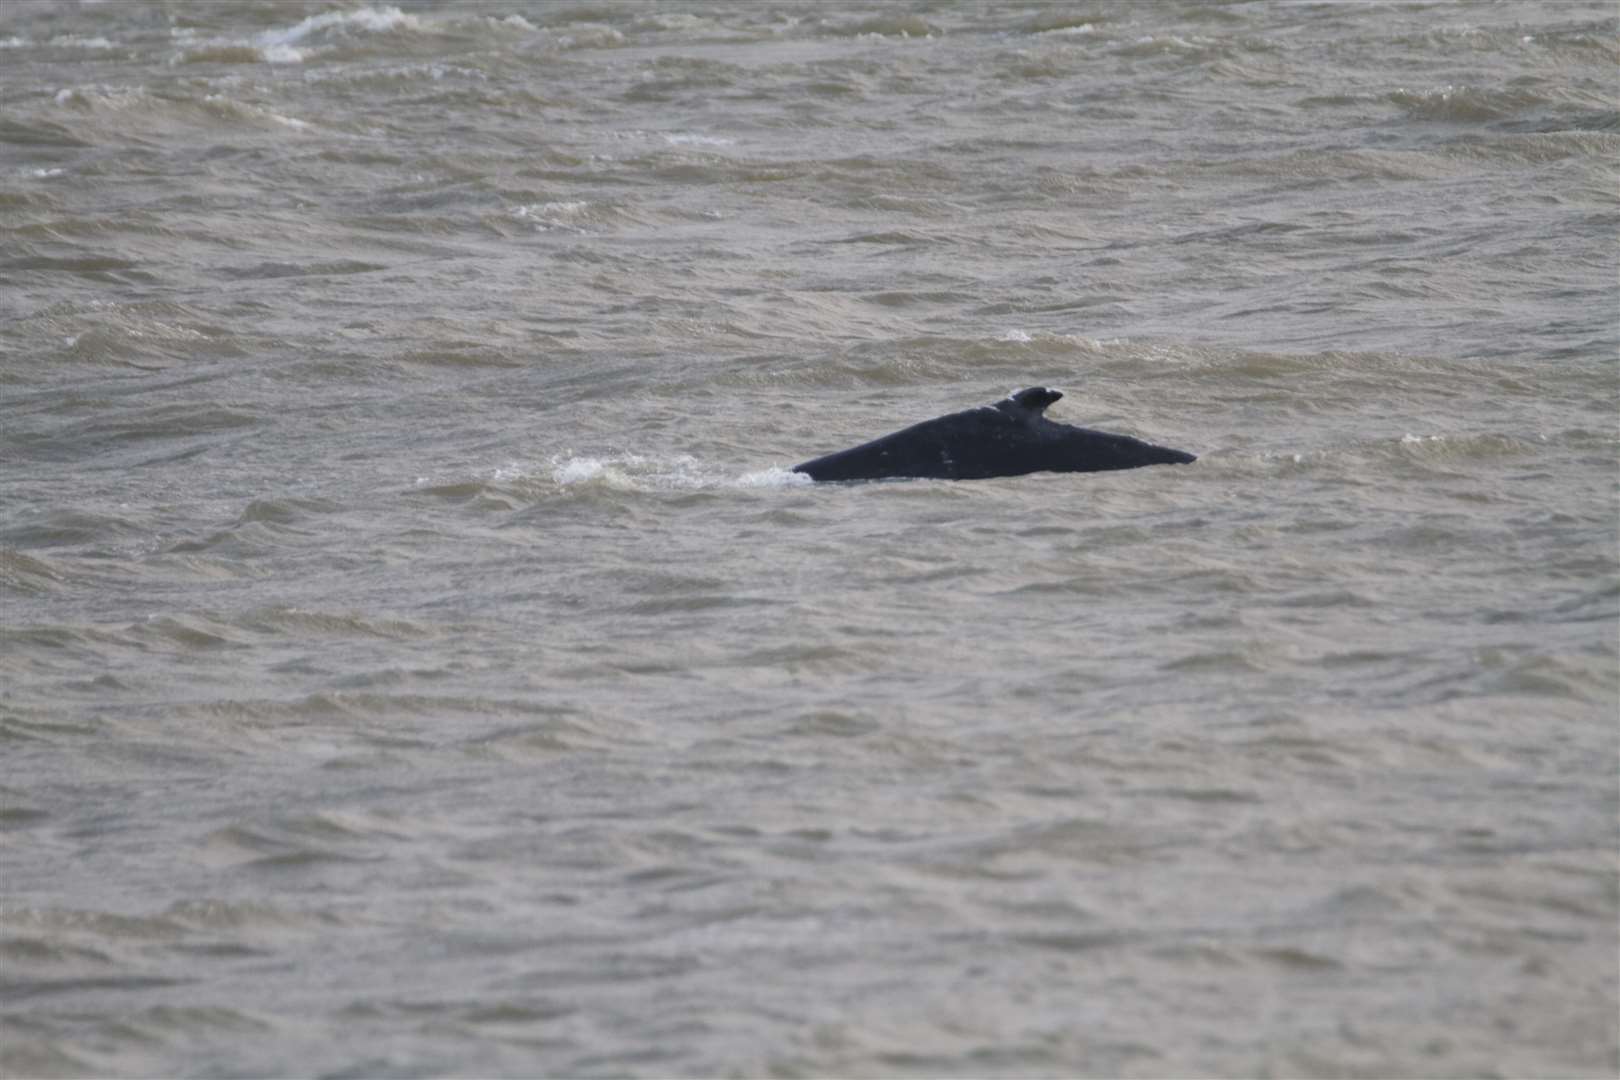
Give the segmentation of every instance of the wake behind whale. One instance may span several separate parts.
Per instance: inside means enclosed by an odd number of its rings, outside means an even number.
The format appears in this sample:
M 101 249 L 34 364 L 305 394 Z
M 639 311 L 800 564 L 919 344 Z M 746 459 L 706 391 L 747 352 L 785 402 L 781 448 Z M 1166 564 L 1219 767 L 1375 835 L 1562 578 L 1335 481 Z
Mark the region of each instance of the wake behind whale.
M 1035 472 L 1088 472 L 1194 462 L 1196 455 L 1121 435 L 1097 431 L 1051 421 L 1043 415 L 1046 408 L 1064 396 L 1059 390 L 1029 386 L 996 403 L 932 419 L 860 445 L 799 464 L 793 470 L 820 482 L 896 478 L 971 479 L 1023 475 Z

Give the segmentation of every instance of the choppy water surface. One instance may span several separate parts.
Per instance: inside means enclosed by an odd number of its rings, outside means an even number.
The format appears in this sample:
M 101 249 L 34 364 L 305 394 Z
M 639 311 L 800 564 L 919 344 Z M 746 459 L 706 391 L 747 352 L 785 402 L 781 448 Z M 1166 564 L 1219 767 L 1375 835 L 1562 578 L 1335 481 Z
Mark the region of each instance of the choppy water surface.
M 0 7 L 0 785 L 0 1068 L 8 1075 L 1614 1075 L 1617 1051 L 1617 827 L 1620 19 L 1611 3 L 1395 4 L 57 4 Z M 813 486 L 784 471 L 795 462 L 1038 382 L 1067 390 L 1053 417 L 1192 449 L 1197 465 L 1087 476 Z

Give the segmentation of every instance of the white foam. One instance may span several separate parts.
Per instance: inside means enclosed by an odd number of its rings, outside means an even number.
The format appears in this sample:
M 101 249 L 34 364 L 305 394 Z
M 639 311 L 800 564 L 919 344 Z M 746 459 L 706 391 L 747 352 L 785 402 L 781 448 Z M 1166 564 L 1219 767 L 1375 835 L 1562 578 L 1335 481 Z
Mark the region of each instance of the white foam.
M 659 30 L 668 31 L 691 31 L 709 28 L 714 25 L 711 20 L 686 12 L 659 13 L 653 12 L 646 17 L 645 24 Z
M 688 455 L 646 455 L 623 453 L 606 456 L 560 455 L 548 461 L 546 471 L 553 482 L 564 487 L 597 486 L 623 491 L 685 491 L 758 489 L 796 486 L 813 482 L 810 477 L 779 466 L 737 474 L 702 462 Z M 506 476 L 513 475 L 508 468 L 498 472 Z
M 51 39 L 50 44 L 57 47 L 73 47 L 93 49 L 110 49 L 114 47 L 113 43 L 104 37 L 86 37 L 78 35 L 59 35 Z
M 305 51 L 286 45 L 260 45 L 259 50 L 265 61 L 269 63 L 302 63 L 305 57 Z
M 723 146 L 735 146 L 736 140 L 731 138 L 693 133 L 679 132 L 663 133 L 662 138 L 672 145 Z
M 589 201 L 581 200 L 577 201 L 559 201 L 525 205 L 515 209 L 514 214 L 519 217 L 536 217 L 559 214 L 572 215 L 577 215 L 590 205 Z
M 290 28 L 262 32 L 257 39 L 266 44 L 294 44 L 319 31 L 333 26 L 354 26 L 367 31 L 377 32 L 390 30 L 400 27 L 415 30 L 420 28 L 420 21 L 417 16 L 404 13 L 397 7 L 379 9 L 367 7 L 345 12 L 329 12 L 307 17 Z
M 612 27 L 595 25 L 581 25 L 571 28 L 570 32 L 556 37 L 556 45 L 561 49 L 614 47 L 623 44 L 625 39 L 621 32 Z
M 1129 344 L 1129 339 L 1121 337 L 1101 339 L 1087 337 L 1079 334 L 1064 335 L 1064 339 L 1083 349 L 1094 352 L 1100 352 L 1110 347 L 1124 346 Z
M 487 74 L 475 68 L 470 68 L 457 65 L 446 65 L 435 63 L 429 65 L 425 70 L 434 81 L 441 81 L 448 77 L 464 78 L 487 82 L 490 78 Z M 415 69 L 401 69 L 403 74 L 411 74 L 424 70 L 419 67 Z
M 527 479 L 532 473 L 530 469 L 517 462 L 509 462 L 508 464 L 495 468 L 490 475 L 491 479 L 497 482 L 504 482 Z M 419 480 L 419 485 L 425 481 Z
M 0 41 L 0 48 L 20 48 L 29 46 L 33 42 L 17 36 L 13 36 Z
M 813 484 L 814 480 L 808 474 L 796 472 L 784 467 L 772 467 L 767 469 L 743 474 L 735 479 L 729 486 L 744 488 L 766 488 L 804 486 Z
M 215 93 L 207 95 L 203 99 L 205 103 L 217 106 L 230 116 L 259 117 L 296 130 L 307 130 L 312 126 L 309 122 L 296 118 L 287 116 L 259 107 L 238 102 L 222 94 Z
M 1029 344 L 1038 341 L 1042 343 L 1061 343 L 1091 352 L 1100 352 L 1110 348 L 1129 345 L 1129 338 L 1093 338 L 1080 334 L 1056 334 L 1042 331 L 1032 332 L 1016 327 L 1003 330 L 992 339 L 998 342 L 1017 344 Z
M 354 28 L 369 32 L 383 32 L 397 29 L 420 30 L 421 22 L 418 16 L 402 12 L 398 7 L 373 8 L 368 6 L 349 11 L 329 12 L 311 16 L 288 28 L 261 32 L 252 39 L 268 63 L 298 63 L 303 61 L 309 51 L 295 47 L 312 35 L 329 28 Z
M 591 458 L 572 458 L 554 465 L 553 470 L 553 478 L 557 483 L 565 485 L 574 485 L 592 480 L 601 475 L 607 468 L 607 463 L 601 459 Z
M 538 231 L 546 231 L 555 228 L 578 228 L 592 204 L 588 201 L 578 200 L 521 205 L 512 210 L 513 217 L 533 223 Z

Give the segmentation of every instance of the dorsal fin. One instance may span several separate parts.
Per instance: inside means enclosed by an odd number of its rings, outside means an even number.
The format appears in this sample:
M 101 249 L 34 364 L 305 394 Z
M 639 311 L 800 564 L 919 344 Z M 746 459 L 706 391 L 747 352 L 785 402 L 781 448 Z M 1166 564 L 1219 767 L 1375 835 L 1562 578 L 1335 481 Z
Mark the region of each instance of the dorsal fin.
M 1017 390 L 1008 395 L 1004 403 L 1025 411 L 1040 417 L 1046 408 L 1064 396 L 1061 391 L 1045 387 L 1036 386 Z

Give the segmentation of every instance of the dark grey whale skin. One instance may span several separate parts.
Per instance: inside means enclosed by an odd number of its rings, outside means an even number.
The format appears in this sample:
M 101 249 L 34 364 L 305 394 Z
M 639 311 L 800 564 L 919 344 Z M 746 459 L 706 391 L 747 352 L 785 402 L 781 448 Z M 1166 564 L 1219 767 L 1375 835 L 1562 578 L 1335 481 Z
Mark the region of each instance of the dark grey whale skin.
M 1184 464 L 1196 461 L 1195 455 L 1129 437 L 1054 422 L 1043 417 L 1044 409 L 1063 396 L 1059 390 L 1029 386 L 994 404 L 934 418 L 860 445 L 799 464 L 792 469 L 817 481 L 846 481 L 896 478 L 969 479 L 1016 476 L 1042 471 L 1085 472 L 1125 469 L 1161 464 Z

